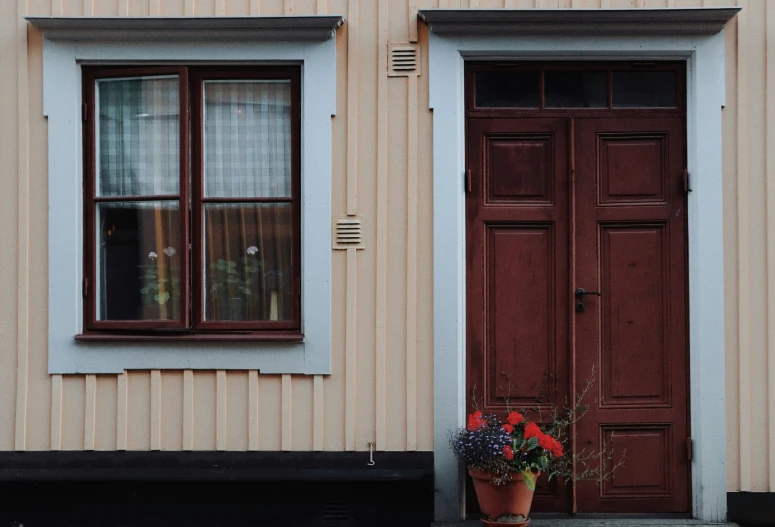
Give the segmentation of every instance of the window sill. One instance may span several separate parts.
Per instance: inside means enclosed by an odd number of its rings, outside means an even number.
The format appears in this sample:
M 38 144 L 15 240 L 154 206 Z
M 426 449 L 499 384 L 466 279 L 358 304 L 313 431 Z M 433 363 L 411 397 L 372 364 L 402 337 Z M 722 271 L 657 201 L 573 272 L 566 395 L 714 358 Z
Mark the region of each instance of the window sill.
M 304 341 L 304 335 L 298 332 L 288 331 L 275 331 L 271 332 L 218 333 L 191 333 L 167 335 L 161 334 L 137 334 L 92 332 L 75 335 L 74 340 L 78 342 L 115 342 L 119 341 L 130 342 L 144 341 L 149 342 L 234 342 L 284 342 L 295 343 Z

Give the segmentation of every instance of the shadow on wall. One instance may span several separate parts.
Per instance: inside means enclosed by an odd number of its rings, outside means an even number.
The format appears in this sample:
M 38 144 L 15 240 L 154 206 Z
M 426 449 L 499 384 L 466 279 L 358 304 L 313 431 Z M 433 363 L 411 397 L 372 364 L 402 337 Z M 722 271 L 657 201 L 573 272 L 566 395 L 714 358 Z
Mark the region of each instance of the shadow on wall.
M 148 526 L 183 527 L 297 526 L 302 527 L 389 526 L 426 527 L 432 522 L 433 496 L 427 483 L 417 482 L 386 483 L 382 482 L 312 482 L 290 483 L 213 482 L 162 482 L 134 481 L 127 482 L 21 482 L 0 484 L 0 527 L 144 527 Z

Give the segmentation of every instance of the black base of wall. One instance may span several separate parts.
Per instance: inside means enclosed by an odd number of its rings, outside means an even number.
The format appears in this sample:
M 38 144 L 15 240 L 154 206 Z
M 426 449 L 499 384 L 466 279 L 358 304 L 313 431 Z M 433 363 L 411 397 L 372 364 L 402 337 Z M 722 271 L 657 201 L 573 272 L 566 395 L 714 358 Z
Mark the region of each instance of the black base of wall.
M 126 481 L 130 480 L 237 481 L 403 481 L 424 479 L 433 475 L 433 452 L 374 452 L 373 457 L 374 465 L 368 465 L 370 457 L 368 452 L 197 452 L 66 451 L 12 452 L 0 451 L 0 481 L 89 480 L 103 480 Z
M 731 492 L 727 494 L 728 517 L 729 521 L 747 525 L 771 525 L 775 526 L 775 492 Z
M 322 527 L 331 526 L 390 526 L 427 527 L 433 519 L 433 453 L 374 453 L 374 466 L 368 466 L 369 453 L 339 453 L 107 452 L 30 452 L 20 453 L 0 452 L 0 527 L 141 527 L 152 526 L 223 527 L 278 526 Z
M 220 527 L 281 526 L 319 527 L 336 526 L 390 526 L 427 527 L 433 521 L 433 490 L 414 482 L 319 483 L 181 482 L 164 483 L 135 481 L 130 483 L 106 482 L 92 483 L 86 482 L 0 483 L 0 526 L 29 527 Z

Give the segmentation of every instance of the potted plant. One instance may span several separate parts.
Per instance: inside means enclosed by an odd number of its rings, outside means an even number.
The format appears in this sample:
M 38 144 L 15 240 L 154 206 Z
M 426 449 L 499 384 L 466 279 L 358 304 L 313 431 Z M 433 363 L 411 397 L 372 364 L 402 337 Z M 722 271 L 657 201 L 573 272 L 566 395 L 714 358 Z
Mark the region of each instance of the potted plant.
M 524 413 L 508 410 L 504 420 L 495 414 L 485 415 L 477 410 L 468 415 L 467 426 L 453 432 L 450 438 L 451 446 L 457 459 L 465 464 L 473 480 L 475 490 L 483 516 L 482 523 L 487 526 L 508 525 L 512 527 L 527 525 L 537 479 L 543 474 L 550 480 L 555 477 L 565 481 L 586 479 L 600 482 L 611 476 L 624 462 L 624 452 L 618 462 L 608 465 L 613 459 L 613 452 L 609 452 L 604 444 L 599 452 L 567 452 L 567 430 L 586 413 L 589 407 L 582 402 L 594 382 L 588 379 L 586 388 L 575 399 L 575 406 L 561 413 L 554 407 L 550 407 L 546 416 L 547 406 L 528 409 Z M 544 424 L 528 419 L 525 415 L 536 415 Z
M 527 421 L 521 413 L 511 410 L 503 422 L 494 415 L 484 416 L 479 410 L 468 416 L 467 427 L 456 432 L 453 437 L 452 446 L 456 457 L 465 463 L 472 478 L 481 510 L 487 517 L 481 521 L 486 525 L 498 525 L 504 523 L 515 525 L 527 525 L 537 478 L 544 472 L 549 472 L 549 477 L 555 476 L 553 468 L 564 456 L 563 446 L 560 440 L 542 429 L 537 423 Z
M 175 320 L 179 318 L 180 298 L 180 288 L 179 263 L 176 256 L 177 250 L 170 246 L 163 249 L 161 259 L 155 251 L 149 252 L 147 262 L 139 266 L 141 273 L 140 277 L 142 286 L 140 292 L 142 303 L 142 309 L 140 314 L 141 320 Z

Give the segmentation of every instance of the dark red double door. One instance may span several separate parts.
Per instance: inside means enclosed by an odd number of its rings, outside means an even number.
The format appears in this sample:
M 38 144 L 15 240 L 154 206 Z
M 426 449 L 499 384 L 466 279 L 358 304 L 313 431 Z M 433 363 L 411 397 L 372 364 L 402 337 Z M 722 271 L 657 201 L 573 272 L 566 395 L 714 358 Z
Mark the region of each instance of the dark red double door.
M 681 111 L 616 111 L 610 107 L 606 110 L 529 110 L 470 113 L 467 120 L 469 187 L 466 203 L 467 227 L 467 389 L 485 412 L 505 412 L 507 394 L 512 408 L 563 406 L 592 381 L 586 400 L 590 410 L 574 427 L 576 451 L 597 451 L 604 445 L 618 462 L 624 455 L 624 465 L 603 482 L 586 481 L 567 485 L 545 484 L 536 492 L 535 512 L 624 513 L 688 513 L 689 505 L 687 294 L 684 121 Z

